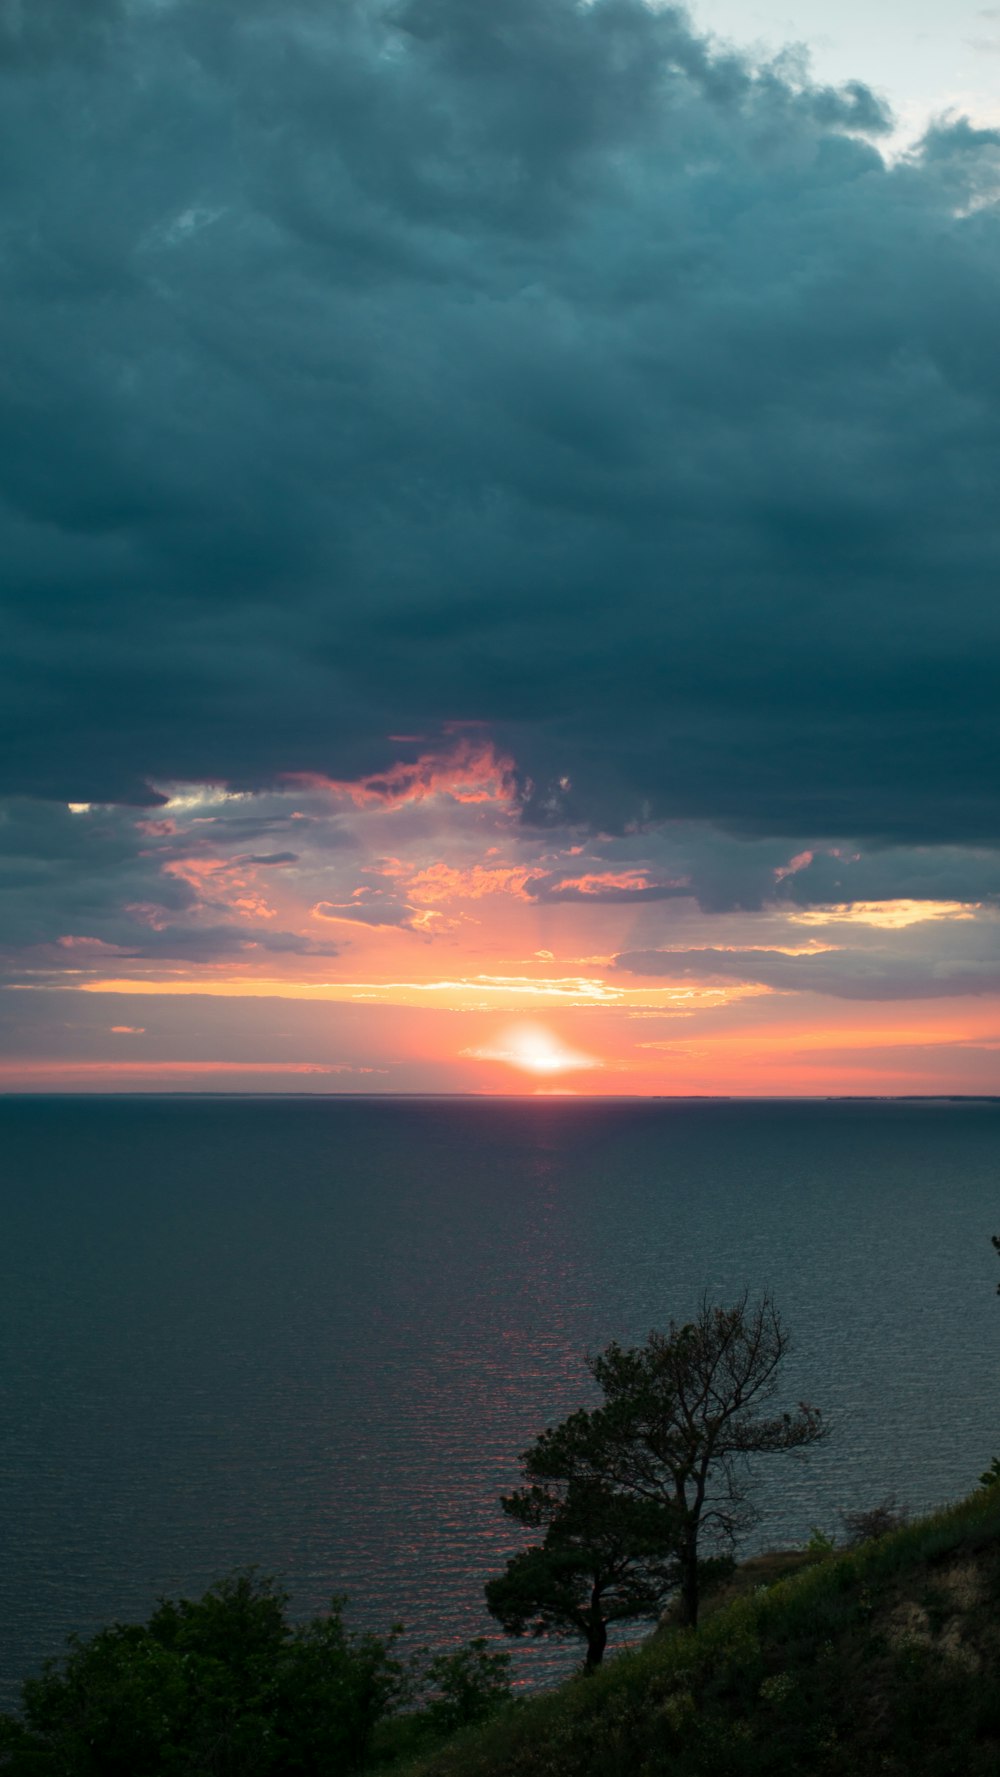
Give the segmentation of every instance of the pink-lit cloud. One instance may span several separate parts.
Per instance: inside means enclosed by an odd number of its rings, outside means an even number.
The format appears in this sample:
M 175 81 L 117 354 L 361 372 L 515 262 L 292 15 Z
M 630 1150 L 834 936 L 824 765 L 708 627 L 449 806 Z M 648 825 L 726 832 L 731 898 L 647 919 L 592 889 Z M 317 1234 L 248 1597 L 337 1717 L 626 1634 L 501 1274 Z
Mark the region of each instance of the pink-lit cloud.
M 527 900 L 526 886 L 545 875 L 544 870 L 536 867 L 512 864 L 477 864 L 463 868 L 439 860 L 427 865 L 415 867 L 395 858 L 381 860 L 377 868 L 381 874 L 403 885 L 408 900 L 423 905 L 466 899 L 481 899 L 488 896 L 506 894 Z
M 194 890 L 200 907 L 226 910 L 238 917 L 250 920 L 269 920 L 276 917 L 276 910 L 254 886 L 252 865 L 242 858 L 207 857 L 194 856 L 169 860 L 163 867 L 163 875 L 184 883 Z
M 157 1060 L 129 1061 L 113 1060 L 42 1059 L 0 1059 L 0 1080 L 80 1080 L 111 1081 L 114 1077 L 161 1079 L 254 1075 L 305 1076 L 373 1075 L 386 1070 L 365 1066 L 307 1061 Z
M 534 891 L 540 899 L 553 902 L 565 901 L 616 902 L 665 900 L 692 894 L 690 880 L 686 877 L 658 881 L 646 870 L 632 869 L 628 870 L 596 870 L 575 875 L 553 876 L 544 872 Z
M 400 761 L 384 772 L 372 774 L 354 781 L 333 779 L 307 773 L 286 774 L 285 783 L 313 790 L 324 790 L 365 809 L 374 806 L 388 809 L 443 796 L 458 804 L 513 803 L 518 795 L 513 761 L 485 737 L 465 736 L 443 753 L 426 752 L 413 762 Z
M 774 870 L 774 877 L 776 882 L 780 882 L 804 869 L 808 868 L 814 861 L 814 852 L 807 849 L 796 854 L 785 864 L 776 866 Z

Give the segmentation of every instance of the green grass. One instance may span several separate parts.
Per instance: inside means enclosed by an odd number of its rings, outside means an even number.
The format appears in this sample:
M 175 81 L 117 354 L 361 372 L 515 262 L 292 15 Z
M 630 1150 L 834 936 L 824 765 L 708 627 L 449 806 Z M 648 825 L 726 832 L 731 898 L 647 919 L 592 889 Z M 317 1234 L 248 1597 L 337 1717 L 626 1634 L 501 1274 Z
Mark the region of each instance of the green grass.
M 638 1651 L 620 1655 L 592 1679 L 576 1679 L 553 1692 L 509 1707 L 482 1728 L 455 1739 L 435 1754 L 406 1766 L 406 1777 L 765 1777 L 997 1777 L 1000 1760 L 1000 1487 L 992 1488 L 858 1550 L 825 1557 L 761 1590 L 762 1581 L 706 1616 L 699 1631 L 662 1631 Z

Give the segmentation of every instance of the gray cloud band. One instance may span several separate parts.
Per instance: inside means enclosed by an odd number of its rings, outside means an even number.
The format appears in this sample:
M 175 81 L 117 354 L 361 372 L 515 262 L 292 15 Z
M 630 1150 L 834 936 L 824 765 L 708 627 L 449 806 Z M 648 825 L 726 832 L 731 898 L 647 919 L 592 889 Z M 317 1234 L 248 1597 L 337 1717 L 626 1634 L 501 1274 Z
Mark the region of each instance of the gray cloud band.
M 624 953 L 615 958 L 614 967 L 623 973 L 651 978 L 736 980 L 762 985 L 778 991 L 816 994 L 857 1001 L 921 1000 L 995 994 L 1000 991 L 1000 968 L 996 961 L 995 932 L 988 935 L 989 950 L 977 956 L 896 955 L 884 949 L 859 953 L 856 949 L 799 955 L 773 950 L 721 950 L 710 947 L 675 951 L 658 950 Z
M 445 738 L 461 720 L 485 722 L 516 760 L 526 823 L 578 821 L 609 832 L 659 817 L 704 820 L 745 836 L 827 834 L 926 845 L 998 842 L 997 602 L 1000 400 L 994 347 L 1000 244 L 992 215 L 1000 135 L 953 122 L 891 167 L 873 146 L 889 120 L 863 84 L 834 91 L 705 45 L 680 12 L 626 0 L 429 0 L 131 5 L 36 2 L 0 18 L 7 245 L 1 268 L 9 372 L 0 406 L 5 662 L 0 680 L 0 790 L 68 800 L 148 802 L 153 782 L 208 779 L 256 787 L 305 770 L 346 778 L 386 768 L 404 751 L 389 733 Z

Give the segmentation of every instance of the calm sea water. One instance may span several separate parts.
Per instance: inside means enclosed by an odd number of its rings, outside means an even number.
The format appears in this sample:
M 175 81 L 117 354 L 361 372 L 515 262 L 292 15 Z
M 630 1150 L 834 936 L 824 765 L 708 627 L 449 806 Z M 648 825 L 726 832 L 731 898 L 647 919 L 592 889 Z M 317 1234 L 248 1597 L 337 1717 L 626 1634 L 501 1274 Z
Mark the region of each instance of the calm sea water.
M 495 1500 L 517 1477 L 517 1453 L 544 1424 L 592 1398 L 581 1355 L 690 1313 L 703 1290 L 721 1302 L 744 1286 L 773 1288 L 795 1340 L 786 1371 L 788 1399 L 817 1402 L 835 1423 L 835 1437 L 807 1461 L 761 1465 L 759 1546 L 798 1540 L 893 1491 L 915 1510 L 963 1494 L 1000 1446 L 1000 1311 L 990 1233 L 1000 1229 L 1000 1104 L 657 1101 L 37 1098 L 0 1100 L 0 1678 L 8 1703 L 19 1680 L 74 1631 L 146 1615 L 159 1591 L 197 1592 L 230 1567 L 255 1562 L 284 1578 L 298 1611 L 319 1610 L 333 1590 L 351 1593 L 358 1624 L 382 1628 L 398 1617 L 436 1643 L 491 1629 L 481 1586 L 515 1544 Z M 553 1669 L 544 1645 L 526 1656 L 535 1676 Z

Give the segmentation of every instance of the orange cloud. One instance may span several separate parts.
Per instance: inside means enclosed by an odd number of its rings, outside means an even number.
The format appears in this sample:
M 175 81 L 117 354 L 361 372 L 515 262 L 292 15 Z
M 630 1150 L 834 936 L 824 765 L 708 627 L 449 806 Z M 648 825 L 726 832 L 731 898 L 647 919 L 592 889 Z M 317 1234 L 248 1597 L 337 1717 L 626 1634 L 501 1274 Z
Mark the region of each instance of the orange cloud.
M 805 850 L 792 857 L 786 865 L 775 868 L 774 873 L 775 882 L 779 882 L 811 865 L 814 860 L 814 853 L 810 850 Z
M 972 920 L 981 909 L 981 903 L 901 899 L 876 902 L 856 902 L 823 906 L 789 913 L 788 917 L 793 923 L 805 925 L 858 924 L 889 930 L 903 929 L 914 924 L 931 921 Z
M 135 824 L 136 830 L 145 836 L 156 838 L 176 836 L 180 830 L 176 821 L 172 818 L 167 817 L 160 819 L 147 819 L 137 820 Z
M 475 866 L 463 869 L 440 862 L 414 870 L 398 859 L 391 858 L 381 861 L 379 873 L 402 883 L 408 899 L 423 906 L 454 899 L 477 899 L 496 894 L 511 894 L 523 899 L 530 899 L 525 892 L 526 884 L 545 875 L 541 869 L 517 865 Z
M 193 1060 L 138 1061 L 42 1060 L 0 1060 L 0 1079 L 31 1080 L 68 1079 L 96 1079 L 118 1077 L 169 1078 L 178 1076 L 191 1077 L 227 1075 L 345 1075 L 382 1073 L 386 1070 L 333 1063 Z
M 595 901 L 636 898 L 658 898 L 688 891 L 687 880 L 657 881 L 644 870 L 595 871 L 579 875 L 553 876 L 546 867 L 505 863 L 458 868 L 440 861 L 416 869 L 396 858 L 387 858 L 377 866 L 377 872 L 403 884 L 408 899 L 424 904 L 455 899 L 478 899 L 504 893 L 527 902 L 582 899 Z
M 128 902 L 123 910 L 139 923 L 159 932 L 167 930 L 170 922 L 163 907 L 155 903 L 141 902 Z
M 455 744 L 446 756 L 436 753 L 424 753 L 414 762 L 399 762 L 384 773 L 373 774 L 355 781 L 336 780 L 313 774 L 288 774 L 284 781 L 307 788 L 326 790 L 348 798 L 359 808 L 377 806 L 387 810 L 440 795 L 460 803 L 513 803 L 517 793 L 513 760 L 499 753 L 489 740 L 467 738 Z
M 577 876 L 547 877 L 538 898 L 548 901 L 590 900 L 607 902 L 635 900 L 656 900 L 691 894 L 689 878 L 655 880 L 644 868 L 617 871 L 590 871 Z
M 84 935 L 66 934 L 57 938 L 56 942 L 63 949 L 78 953 L 82 956 L 92 955 L 96 957 L 107 956 L 120 956 L 128 954 L 122 946 L 98 938 Z
M 194 857 L 171 860 L 164 865 L 163 873 L 185 883 L 195 891 L 202 906 L 222 908 L 248 919 L 272 919 L 276 917 L 275 908 L 252 886 L 253 871 L 247 869 L 245 860 L 210 857 Z
M 640 870 L 589 872 L 578 877 L 563 877 L 552 883 L 553 891 L 557 892 L 572 888 L 582 894 L 597 894 L 608 887 L 630 891 L 645 890 L 653 886 L 647 873 Z
M 317 980 L 201 972 L 196 979 L 159 974 L 112 978 L 60 980 L 59 985 L 76 992 L 231 998 L 266 998 L 329 1002 L 377 1004 L 398 1007 L 436 1006 L 452 1010 L 528 1010 L 542 1003 L 569 1008 L 617 1007 L 634 1015 L 688 1016 L 753 998 L 771 997 L 772 990 L 760 984 L 728 982 L 723 986 L 664 984 L 635 986 L 587 976 L 553 978 L 517 975 L 486 974 L 418 980 Z M 13 983 L 8 991 L 45 992 L 54 981 Z

